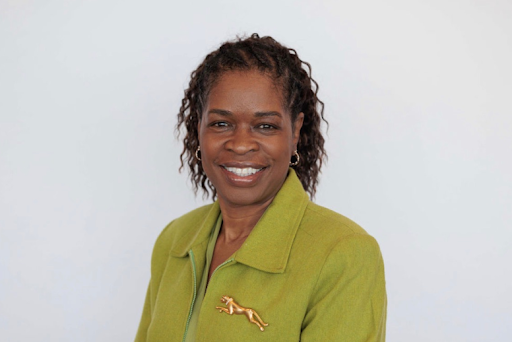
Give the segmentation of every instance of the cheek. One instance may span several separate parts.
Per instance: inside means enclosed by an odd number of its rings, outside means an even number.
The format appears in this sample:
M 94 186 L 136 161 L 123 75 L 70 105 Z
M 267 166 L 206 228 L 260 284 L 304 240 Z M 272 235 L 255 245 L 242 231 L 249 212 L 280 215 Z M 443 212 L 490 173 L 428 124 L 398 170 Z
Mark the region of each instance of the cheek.
M 284 140 L 286 141 L 280 140 L 282 141 L 277 141 L 271 144 L 266 144 L 265 149 L 266 154 L 270 156 L 279 164 L 284 164 L 288 165 L 289 159 L 291 155 L 293 146 L 293 141 L 289 140 Z
M 199 142 L 201 142 L 201 157 L 203 164 L 203 168 L 208 167 L 212 161 L 213 160 L 215 159 L 215 147 L 212 143 L 205 139 Z
M 198 125 L 197 126 L 197 136 L 199 145 L 202 146 L 202 143 L 204 139 L 203 136 L 202 132 L 206 131 L 205 130 L 205 127 L 202 127 L 202 121 L 199 121 Z

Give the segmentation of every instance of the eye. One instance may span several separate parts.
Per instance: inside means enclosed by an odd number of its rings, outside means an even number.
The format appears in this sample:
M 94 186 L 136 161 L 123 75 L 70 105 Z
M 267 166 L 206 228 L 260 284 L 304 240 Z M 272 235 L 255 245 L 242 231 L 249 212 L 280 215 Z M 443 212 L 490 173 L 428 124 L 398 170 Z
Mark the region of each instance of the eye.
M 227 122 L 223 121 L 217 121 L 210 124 L 211 127 L 222 128 L 228 127 L 230 125 Z
M 264 124 L 260 124 L 256 127 L 259 129 L 266 130 L 272 130 L 277 129 L 277 127 L 271 124 L 263 123 Z

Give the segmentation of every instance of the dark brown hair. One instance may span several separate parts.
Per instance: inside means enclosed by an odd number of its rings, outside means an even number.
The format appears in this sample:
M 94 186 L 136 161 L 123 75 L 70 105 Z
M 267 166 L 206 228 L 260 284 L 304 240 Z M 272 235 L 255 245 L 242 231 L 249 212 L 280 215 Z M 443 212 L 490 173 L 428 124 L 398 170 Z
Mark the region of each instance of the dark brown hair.
M 301 130 L 297 150 L 300 156 L 300 162 L 294 168 L 305 190 L 314 198 L 319 175 L 323 162 L 327 157 L 324 147 L 324 140 L 320 128 L 322 120 L 327 123 L 323 116 L 324 104 L 317 98 L 318 84 L 311 76 L 311 68 L 310 64 L 301 60 L 294 49 L 287 48 L 268 36 L 260 38 L 258 34 L 254 34 L 249 37 L 223 43 L 219 48 L 208 55 L 195 71 L 191 72 L 191 79 L 178 114 L 178 121 L 176 128 L 178 135 L 182 126 L 186 127 L 186 134 L 183 143 L 184 147 L 180 156 L 181 162 L 180 172 L 186 163 L 189 168 L 191 180 L 196 193 L 200 187 L 208 197 L 211 192 L 212 199 L 216 199 L 216 191 L 204 172 L 202 165 L 194 156 L 199 144 L 197 128 L 207 102 L 210 90 L 223 73 L 229 71 L 242 71 L 257 70 L 266 74 L 282 89 L 284 108 L 288 109 L 293 124 L 300 112 L 304 113 L 304 121 Z

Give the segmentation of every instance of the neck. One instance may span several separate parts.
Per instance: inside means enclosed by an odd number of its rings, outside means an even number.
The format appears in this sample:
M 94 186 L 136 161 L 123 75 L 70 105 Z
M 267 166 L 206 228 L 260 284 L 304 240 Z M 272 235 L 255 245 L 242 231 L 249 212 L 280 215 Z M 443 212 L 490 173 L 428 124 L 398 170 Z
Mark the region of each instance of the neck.
M 237 206 L 226 202 L 219 198 L 219 204 L 222 215 L 222 221 L 223 219 L 221 234 L 220 234 L 227 244 L 236 241 L 245 240 L 259 220 L 274 198 L 271 198 L 264 203 L 251 205 Z

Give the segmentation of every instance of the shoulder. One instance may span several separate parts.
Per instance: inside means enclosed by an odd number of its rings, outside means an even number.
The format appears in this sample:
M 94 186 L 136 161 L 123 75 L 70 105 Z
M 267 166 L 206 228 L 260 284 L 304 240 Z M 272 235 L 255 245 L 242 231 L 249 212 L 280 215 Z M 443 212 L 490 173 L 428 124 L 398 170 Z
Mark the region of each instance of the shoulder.
M 181 242 L 194 239 L 198 232 L 198 228 L 203 225 L 204 221 L 214 209 L 216 203 L 212 203 L 195 209 L 173 220 L 165 227 L 158 237 L 155 243 L 153 257 L 160 251 L 169 251 L 176 247 Z
M 328 235 L 332 237 L 340 237 L 351 235 L 365 235 L 369 236 L 365 230 L 352 220 L 334 211 L 311 202 L 309 202 L 306 208 L 302 222 L 303 229 L 308 233 L 316 235 L 320 234 L 324 235 Z
M 319 255 L 322 260 L 322 273 L 331 277 L 337 278 L 341 275 L 340 270 L 344 270 L 345 275 L 353 272 L 361 275 L 360 279 L 368 279 L 374 277 L 383 272 L 383 262 L 380 248 L 375 238 L 369 234 L 365 230 L 352 220 L 340 214 L 311 202 L 310 201 L 306 209 L 301 227 L 303 237 L 309 237 L 309 243 L 314 243 Z
M 380 256 L 380 249 L 377 242 L 366 230 L 350 219 L 336 212 L 311 202 L 309 202 L 306 208 L 301 224 L 299 232 L 320 248 L 324 250 L 326 256 L 339 253 L 356 258 L 367 257 L 370 255 L 376 257 Z
M 184 233 L 184 229 L 188 227 L 201 224 L 204 219 L 210 212 L 214 204 L 205 205 L 195 209 L 175 219 L 168 224 L 163 230 L 159 236 L 158 240 L 167 238 L 167 237 Z
M 166 236 L 170 234 L 180 234 L 181 230 L 185 227 L 201 224 L 205 218 L 211 211 L 214 206 L 214 203 L 205 205 L 195 209 L 177 218 L 172 221 L 165 227 L 160 236 Z

